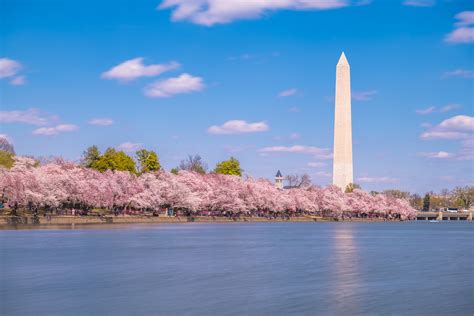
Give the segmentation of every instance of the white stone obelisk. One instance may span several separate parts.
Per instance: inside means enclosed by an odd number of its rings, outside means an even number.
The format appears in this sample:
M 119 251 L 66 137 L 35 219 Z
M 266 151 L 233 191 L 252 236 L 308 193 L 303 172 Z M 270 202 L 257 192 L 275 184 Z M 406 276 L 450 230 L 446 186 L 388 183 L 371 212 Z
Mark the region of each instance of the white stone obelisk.
M 341 55 L 336 68 L 336 81 L 335 104 L 334 146 L 333 169 L 333 183 L 344 191 L 349 183 L 353 183 L 352 139 L 351 108 L 350 68 L 349 64 L 343 51 Z

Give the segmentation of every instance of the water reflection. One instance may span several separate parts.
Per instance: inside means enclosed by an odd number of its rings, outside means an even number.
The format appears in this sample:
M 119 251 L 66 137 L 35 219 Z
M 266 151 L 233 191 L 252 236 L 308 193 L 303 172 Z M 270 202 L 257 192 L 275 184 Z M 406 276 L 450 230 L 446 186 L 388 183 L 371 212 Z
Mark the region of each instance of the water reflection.
M 343 224 L 339 225 L 335 225 L 332 238 L 334 251 L 334 280 L 333 287 L 330 291 L 332 294 L 334 303 L 336 304 L 336 309 L 342 313 L 357 313 L 360 309 L 360 302 L 357 298 L 361 292 L 361 286 L 359 260 L 357 243 L 355 239 L 355 232 L 352 225 Z

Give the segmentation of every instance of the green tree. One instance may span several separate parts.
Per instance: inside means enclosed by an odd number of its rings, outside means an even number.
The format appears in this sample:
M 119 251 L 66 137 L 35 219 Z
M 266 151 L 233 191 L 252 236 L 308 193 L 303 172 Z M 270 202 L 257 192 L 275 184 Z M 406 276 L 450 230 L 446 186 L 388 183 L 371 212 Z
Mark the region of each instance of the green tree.
M 107 170 L 118 171 L 128 171 L 132 173 L 136 173 L 136 167 L 135 162 L 132 157 L 128 156 L 125 152 L 121 151 L 117 151 L 113 148 L 108 148 L 102 156 L 92 164 L 92 168 L 97 170 L 103 172 Z
M 136 152 L 136 153 L 140 166 L 140 172 L 143 173 L 157 171 L 161 169 L 161 166 L 159 161 L 158 156 L 155 151 L 149 151 L 145 149 L 142 149 Z
M 230 159 L 220 162 L 215 166 L 214 172 L 220 174 L 232 175 L 241 176 L 243 171 L 240 166 L 240 162 L 235 158 L 234 157 L 230 157 Z
M 423 199 L 423 209 L 421 210 L 425 211 L 429 211 L 430 209 L 430 194 L 428 193 L 427 192 Z
M 457 203 L 461 208 L 468 209 L 474 204 L 474 186 L 468 186 L 464 187 L 458 187 L 453 190 L 453 195 L 457 202 Z
M 91 168 L 97 160 L 99 160 L 101 156 L 100 152 L 97 146 L 93 145 L 85 150 L 83 153 L 82 160 L 81 158 L 81 163 L 84 167 Z
M 3 167 L 9 169 L 14 165 L 14 158 L 13 160 L 14 155 L 10 152 L 4 151 L 5 150 L 0 150 L 0 167 Z
M 410 196 L 409 201 L 411 206 L 417 210 L 419 210 L 423 208 L 423 200 L 420 195 L 416 194 L 414 194 Z
M 174 169 L 173 167 L 170 171 L 170 173 L 177 175 L 179 172 L 179 170 L 176 166 Z
M 361 189 L 361 186 L 357 184 L 353 183 L 350 183 L 346 186 L 345 193 L 350 193 L 354 191 L 356 189 Z

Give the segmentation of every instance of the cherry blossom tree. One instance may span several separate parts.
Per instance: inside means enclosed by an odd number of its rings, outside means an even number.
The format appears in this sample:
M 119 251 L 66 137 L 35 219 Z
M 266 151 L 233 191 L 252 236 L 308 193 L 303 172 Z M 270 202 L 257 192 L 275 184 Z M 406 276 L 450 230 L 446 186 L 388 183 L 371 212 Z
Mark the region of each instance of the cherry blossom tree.
M 270 216 L 283 216 L 318 215 L 337 217 L 349 216 L 362 217 L 378 217 L 402 219 L 414 218 L 415 212 L 406 199 L 380 194 L 374 196 L 364 191 L 356 189 L 349 193 L 345 193 L 335 185 L 324 188 L 310 187 L 279 190 L 269 181 L 265 179 L 243 178 L 236 176 L 217 174 L 203 174 L 186 170 L 182 170 L 175 174 L 161 170 L 138 175 L 125 171 L 107 171 L 101 172 L 59 159 L 40 165 L 35 160 L 25 157 L 15 157 L 15 163 L 11 169 L 0 168 L 0 190 L 2 202 L 13 209 L 22 208 L 41 208 L 46 210 L 75 208 L 87 211 L 94 208 L 111 210 L 117 212 L 157 211 L 166 207 L 173 207 L 189 215 L 197 212 L 201 214 L 219 214 L 223 216 L 239 216 L 243 214 Z

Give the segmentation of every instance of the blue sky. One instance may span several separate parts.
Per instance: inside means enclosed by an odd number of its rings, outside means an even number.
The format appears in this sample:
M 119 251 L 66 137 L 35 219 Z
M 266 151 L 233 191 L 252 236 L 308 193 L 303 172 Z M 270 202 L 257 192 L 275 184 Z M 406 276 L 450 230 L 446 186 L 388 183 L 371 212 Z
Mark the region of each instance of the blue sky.
M 272 178 L 279 168 L 284 174 L 308 172 L 315 184 L 325 185 L 331 182 L 334 106 L 335 67 L 340 54 L 344 50 L 351 66 L 353 99 L 352 103 L 355 181 L 368 190 L 392 188 L 421 192 L 474 183 L 473 147 L 474 65 L 474 4 L 469 1 L 384 1 L 306 0 L 232 1 L 228 0 L 60 1 L 4 0 L 0 5 L 0 132 L 12 141 L 19 155 L 60 156 L 77 160 L 85 148 L 95 143 L 103 150 L 110 146 L 131 150 L 140 147 L 156 150 L 165 169 L 173 168 L 188 154 L 199 153 L 210 167 L 232 155 L 238 158 L 248 175 Z

